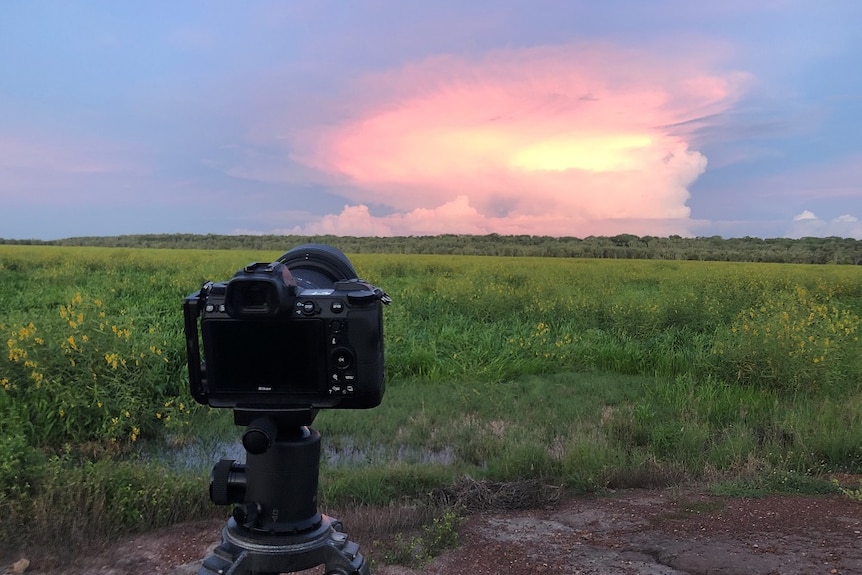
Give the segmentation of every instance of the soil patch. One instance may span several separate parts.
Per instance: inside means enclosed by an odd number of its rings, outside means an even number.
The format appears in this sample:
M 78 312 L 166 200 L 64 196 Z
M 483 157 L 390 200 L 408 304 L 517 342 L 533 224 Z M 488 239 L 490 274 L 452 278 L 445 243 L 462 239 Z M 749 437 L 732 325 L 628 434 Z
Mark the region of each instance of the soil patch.
M 360 550 L 371 562 L 373 575 L 457 575 L 597 574 L 666 575 L 736 575 L 763 574 L 798 575 L 816 573 L 841 575 L 862 574 L 862 504 L 838 494 L 817 496 L 773 495 L 761 498 L 717 497 L 695 489 L 670 489 L 656 490 L 622 490 L 609 495 L 566 497 L 549 507 L 520 511 L 473 513 L 463 522 L 461 547 L 445 553 L 420 570 L 385 564 L 375 543 L 382 539 L 380 525 L 366 525 L 349 515 L 341 517 L 352 540 L 360 544 Z M 212 520 L 179 525 L 120 541 L 99 554 L 64 563 L 39 557 L 36 549 L 25 558 L 30 562 L 23 572 L 29 575 L 133 575 L 159 573 L 178 575 L 195 574 L 201 561 L 219 541 L 223 521 Z M 12 573 L 14 565 L 0 566 L 0 573 Z M 321 568 L 308 573 L 323 573 Z

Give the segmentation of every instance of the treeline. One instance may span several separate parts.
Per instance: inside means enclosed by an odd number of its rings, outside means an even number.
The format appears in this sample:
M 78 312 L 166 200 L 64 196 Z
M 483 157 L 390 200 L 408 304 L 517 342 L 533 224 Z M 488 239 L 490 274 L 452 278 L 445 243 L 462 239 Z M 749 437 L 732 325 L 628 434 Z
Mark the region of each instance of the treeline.
M 454 235 L 386 237 L 174 234 L 145 234 L 116 236 L 78 237 L 47 241 L 0 239 L 0 243 L 11 244 L 186 249 L 219 249 L 286 250 L 298 244 L 312 242 L 333 245 L 348 253 L 389 253 L 560 257 L 764 262 L 861 265 L 862 261 L 862 240 L 834 237 L 819 238 L 811 237 L 798 239 L 780 238 L 763 239 L 754 237 L 724 238 L 719 236 L 687 238 L 675 235 L 667 237 L 639 236 L 628 234 L 582 238 L 521 235 Z

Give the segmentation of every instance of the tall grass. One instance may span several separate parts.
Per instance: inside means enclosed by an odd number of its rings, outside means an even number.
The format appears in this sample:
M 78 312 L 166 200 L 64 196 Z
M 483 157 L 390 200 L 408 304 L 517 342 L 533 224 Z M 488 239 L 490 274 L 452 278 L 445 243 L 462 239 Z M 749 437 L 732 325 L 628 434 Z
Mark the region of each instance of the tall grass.
M 364 278 L 385 288 L 395 302 L 385 310 L 387 392 L 382 406 L 372 410 L 322 412 L 316 422 L 330 451 L 342 455 L 324 463 L 321 492 L 325 504 L 388 503 L 404 496 L 422 496 L 463 476 L 492 481 L 538 479 L 580 491 L 777 472 L 815 475 L 834 470 L 862 472 L 860 392 L 862 280 L 855 267 L 682 262 L 431 256 L 361 255 L 350 259 Z M 82 498 L 102 501 L 84 505 L 89 521 L 104 525 L 106 533 L 145 528 L 203 512 L 206 472 L 190 476 L 133 457 L 142 441 L 196 441 L 199 435 L 210 436 L 230 414 L 209 415 L 188 396 L 180 302 L 206 279 L 224 280 L 247 262 L 275 260 L 279 253 L 0 246 L 0 423 L 0 513 L 13 518 L 0 537 L 21 545 L 22 528 L 49 508 L 68 525 L 81 520 Z M 183 502 L 175 514 L 163 515 L 159 506 L 172 496 Z M 80 485 L 80 497 L 69 497 L 70 485 Z M 187 496 L 193 486 L 201 497 Z

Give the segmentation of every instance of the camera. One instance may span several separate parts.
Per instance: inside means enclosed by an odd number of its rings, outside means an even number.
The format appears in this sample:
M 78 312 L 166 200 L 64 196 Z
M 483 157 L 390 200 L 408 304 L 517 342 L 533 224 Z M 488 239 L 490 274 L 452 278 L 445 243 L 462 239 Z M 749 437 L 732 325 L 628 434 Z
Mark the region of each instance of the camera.
M 191 393 L 197 402 L 214 407 L 268 412 L 327 409 L 364 409 L 379 406 L 384 392 L 384 358 L 382 306 L 392 301 L 384 291 L 359 278 L 346 256 L 339 249 L 323 244 L 304 244 L 288 251 L 272 263 L 252 263 L 240 270 L 228 281 L 204 283 L 201 289 L 186 297 L 183 304 L 185 332 Z

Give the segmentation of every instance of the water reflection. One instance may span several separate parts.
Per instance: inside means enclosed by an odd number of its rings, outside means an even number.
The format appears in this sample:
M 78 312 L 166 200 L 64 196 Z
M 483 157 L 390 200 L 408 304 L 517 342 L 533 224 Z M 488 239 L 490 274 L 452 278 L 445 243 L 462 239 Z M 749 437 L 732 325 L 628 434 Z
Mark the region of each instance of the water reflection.
M 432 450 L 402 445 L 372 445 L 357 441 L 349 435 L 331 438 L 323 438 L 322 445 L 321 466 L 331 468 L 371 466 L 392 463 L 402 463 L 421 464 L 433 463 L 446 465 L 452 463 L 456 457 L 450 447 Z M 202 438 L 183 443 L 177 443 L 169 440 L 159 445 L 148 444 L 141 452 L 142 457 L 156 460 L 176 471 L 209 471 L 214 463 L 222 459 L 233 459 L 241 462 L 245 461 L 246 455 L 239 438 L 223 439 Z

